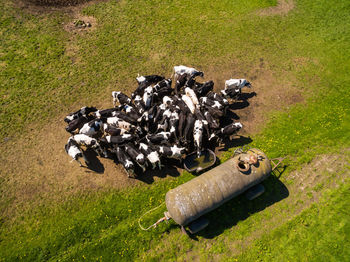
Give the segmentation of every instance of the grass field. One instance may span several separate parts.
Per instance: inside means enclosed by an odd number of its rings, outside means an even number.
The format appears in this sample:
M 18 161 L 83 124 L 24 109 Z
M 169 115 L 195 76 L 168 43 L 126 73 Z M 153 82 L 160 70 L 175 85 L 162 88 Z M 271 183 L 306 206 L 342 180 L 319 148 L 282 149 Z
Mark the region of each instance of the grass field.
M 350 64 L 349 1 L 280 1 L 278 9 L 270 9 L 277 5 L 277 1 L 179 1 L 109 1 L 87 5 L 81 8 L 39 12 L 34 8 L 22 9 L 9 0 L 0 2 L 0 72 L 0 127 L 2 172 L 0 178 L 0 261 L 58 261 L 144 261 L 204 260 L 241 261 L 349 261 L 350 253 L 350 176 L 350 118 Z M 221 87 L 224 80 L 234 76 L 250 79 L 257 93 L 257 100 L 251 100 L 251 111 L 246 111 L 247 133 L 252 139 L 250 146 L 260 148 L 270 157 L 286 156 L 286 169 L 281 177 L 272 176 L 264 182 L 268 192 L 251 202 L 239 196 L 207 216 L 212 223 L 195 240 L 184 236 L 172 221 L 148 232 L 140 231 L 137 220 L 144 212 L 162 203 L 168 190 L 193 178 L 191 174 L 184 172 L 179 176 L 156 180 L 151 184 L 138 183 L 119 188 L 85 189 L 83 181 L 91 178 L 75 170 L 65 175 L 51 172 L 49 163 L 32 162 L 31 154 L 41 150 L 67 163 L 62 148 L 54 147 L 48 151 L 37 147 L 35 143 L 50 131 L 51 136 L 42 143 L 49 148 L 53 143 L 62 147 L 67 140 L 56 141 L 54 134 L 60 139 L 64 136 L 54 128 L 63 129 L 62 117 L 67 113 L 86 104 L 102 106 L 108 103 L 112 89 L 130 93 L 135 86 L 136 73 L 146 74 L 155 73 L 170 75 L 172 65 L 185 64 L 200 68 Z M 83 31 L 70 30 L 68 25 L 77 17 L 86 17 L 94 22 L 91 29 Z M 70 192 L 69 180 L 64 184 L 51 182 L 79 175 L 79 180 Z M 145 225 L 152 223 L 166 208 L 161 208 L 141 221 Z M 227 160 L 234 153 L 232 148 L 220 155 L 221 162 Z M 18 194 L 25 186 L 34 188 L 23 198 Z M 47 189 L 43 194 L 34 183 L 40 178 L 40 186 Z M 56 169 L 69 170 L 69 164 L 63 164 Z M 94 174 L 99 180 L 103 181 L 104 174 Z M 17 158 L 27 162 L 14 164 Z M 49 175 L 41 178 L 45 168 Z

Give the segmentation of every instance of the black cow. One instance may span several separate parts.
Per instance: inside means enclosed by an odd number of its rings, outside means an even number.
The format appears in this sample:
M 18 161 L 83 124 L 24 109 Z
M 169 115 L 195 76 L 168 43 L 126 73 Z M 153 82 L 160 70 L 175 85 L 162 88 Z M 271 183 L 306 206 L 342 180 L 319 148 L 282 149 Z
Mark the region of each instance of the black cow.
M 131 104 L 131 99 L 125 94 L 119 91 L 118 92 L 114 91 L 112 92 L 113 102 L 114 107 L 116 103 L 117 100 L 120 104 L 120 105 Z
M 118 162 L 122 164 L 125 169 L 127 173 L 128 177 L 132 177 L 131 173 L 132 174 L 134 174 L 134 164 L 131 159 L 122 148 L 118 146 L 114 146 L 114 148 L 113 152 L 116 154 Z
M 213 90 L 214 86 L 214 82 L 213 81 L 209 81 L 207 82 L 206 82 L 202 85 L 199 87 L 195 87 L 194 90 L 197 96 L 197 97 L 201 97 L 206 96 L 209 92 Z
M 65 129 L 66 129 L 66 131 L 72 134 L 74 134 L 74 132 L 76 129 L 80 129 L 85 124 L 91 121 L 92 117 L 88 116 L 82 116 L 78 118 L 73 120 L 69 123 Z

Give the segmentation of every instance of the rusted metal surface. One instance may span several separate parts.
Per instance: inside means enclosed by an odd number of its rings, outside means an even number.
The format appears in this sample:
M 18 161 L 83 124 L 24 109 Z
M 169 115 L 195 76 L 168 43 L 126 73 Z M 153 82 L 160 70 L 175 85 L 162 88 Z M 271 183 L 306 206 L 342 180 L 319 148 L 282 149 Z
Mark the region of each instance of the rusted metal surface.
M 251 187 L 261 182 L 269 176 L 271 171 L 271 165 L 269 160 L 263 152 L 257 149 L 250 149 L 245 153 L 239 154 L 222 164 L 182 185 L 169 191 L 166 195 L 166 204 L 168 213 L 175 222 L 180 225 L 185 226 L 206 213 L 215 209 L 227 201 L 242 193 Z M 245 164 L 242 169 L 239 167 L 242 162 L 249 165 L 248 170 Z

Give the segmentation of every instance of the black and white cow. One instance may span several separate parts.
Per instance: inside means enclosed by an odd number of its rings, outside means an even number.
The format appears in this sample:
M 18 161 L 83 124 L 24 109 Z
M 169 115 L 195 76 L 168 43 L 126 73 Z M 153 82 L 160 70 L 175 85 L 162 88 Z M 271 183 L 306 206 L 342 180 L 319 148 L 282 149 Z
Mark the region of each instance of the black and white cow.
M 147 83 L 148 85 L 157 83 L 165 79 L 163 76 L 155 75 L 148 75 L 146 76 L 138 76 L 136 79 L 138 83 L 138 84 Z
M 84 134 L 89 136 L 93 136 L 98 134 L 100 132 L 103 125 L 103 123 L 101 119 L 95 119 L 83 125 L 83 127 L 79 130 L 79 134 Z
M 195 105 L 194 105 L 192 100 L 189 96 L 185 95 L 182 95 L 182 99 L 193 115 L 195 109 Z
M 72 161 L 74 160 L 78 162 L 80 166 L 83 166 L 79 159 L 81 157 L 83 157 L 85 161 L 86 164 L 88 164 L 88 160 L 85 157 L 82 150 L 80 148 L 78 143 L 71 137 L 68 140 L 66 145 L 65 146 L 65 150 L 68 155 L 72 157 Z
M 169 140 L 171 136 L 171 133 L 169 132 L 161 132 L 154 134 L 150 134 L 146 135 L 146 138 L 149 143 L 155 144 L 168 143 Z
M 116 102 L 119 102 L 120 105 L 131 104 L 131 99 L 125 94 L 119 91 L 114 91 L 112 92 L 113 102 L 114 107 L 116 104 Z
M 145 109 L 149 109 L 152 105 L 153 95 L 154 91 L 153 93 L 153 88 L 154 87 L 150 86 L 146 88 L 143 95 L 143 101 L 145 105 Z
M 98 110 L 94 107 L 87 107 L 85 106 L 76 111 L 72 113 L 71 113 L 64 118 L 64 121 L 69 124 L 71 122 L 76 119 L 81 118 L 79 117 L 85 116 L 85 117 L 91 113 L 96 111 Z
M 105 154 L 99 143 L 97 140 L 97 139 L 90 137 L 84 134 L 77 134 L 73 136 L 73 139 L 77 142 L 79 146 L 85 146 L 88 148 L 92 148 L 98 155 L 102 156 L 107 157 L 107 156 L 106 152 Z
M 246 86 L 250 88 L 251 87 L 251 83 L 245 79 L 230 79 L 226 81 L 225 82 L 225 89 L 223 90 L 221 90 L 221 92 L 225 97 L 229 97 L 235 99 L 241 94 L 241 89 Z
M 185 94 L 191 99 L 193 103 L 196 108 L 199 108 L 199 101 L 193 89 L 192 89 L 188 87 L 186 87 L 185 90 Z
M 87 122 L 91 121 L 92 117 L 88 116 L 82 116 L 78 118 L 73 120 L 66 126 L 65 130 L 70 133 L 73 134 L 74 134 L 74 130 L 75 131 L 78 129 L 82 128 L 84 124 L 89 123 Z
M 146 144 L 141 142 L 140 144 L 139 142 L 139 148 L 141 151 L 146 157 L 151 164 L 152 165 L 152 169 L 155 169 L 158 164 L 159 169 L 161 169 L 161 163 L 158 152 L 150 146 Z
M 176 79 L 174 90 L 175 88 L 175 94 L 178 95 L 181 90 L 182 87 L 184 87 L 188 79 L 188 74 L 184 73 L 177 77 L 177 81 Z
M 126 153 L 130 156 L 130 158 L 134 160 L 142 169 L 144 172 L 146 169 L 146 160 L 144 155 L 136 148 L 135 148 L 133 144 L 129 143 L 125 145 L 125 149 Z
M 185 128 L 183 133 L 184 141 L 182 141 L 185 146 L 186 146 L 192 141 L 191 137 L 192 137 L 195 121 L 196 120 L 193 114 L 191 113 L 190 113 L 187 115 Z
M 136 95 L 134 99 L 134 102 L 135 108 L 140 116 L 141 115 L 145 112 L 145 105 L 143 101 L 143 99 L 140 95 Z
M 118 128 L 114 126 L 110 125 L 106 123 L 103 124 L 104 133 L 108 135 L 115 136 L 123 135 L 124 134 L 128 133 L 128 131 L 122 128 Z M 131 130 L 130 130 L 131 132 L 133 131 Z
M 204 114 L 205 118 L 206 119 L 208 123 L 210 128 L 213 130 L 215 130 L 219 128 L 219 124 L 218 123 L 211 115 L 207 110 Z
M 184 147 L 179 147 L 176 145 L 170 147 L 168 146 L 158 146 L 158 150 L 159 154 L 165 157 L 179 159 L 183 158 L 182 157 L 185 153 L 186 152 L 186 148 Z
M 194 87 L 194 92 L 196 93 L 197 97 L 201 97 L 206 96 L 209 92 L 213 90 L 214 86 L 214 82 L 213 81 L 209 81 L 207 82 L 206 82 L 202 85 L 198 87 Z
M 228 106 L 229 104 L 228 100 L 221 96 L 221 95 L 214 92 L 211 92 L 207 94 L 207 96 L 208 98 L 214 100 L 215 102 L 215 100 L 222 104 L 224 106 Z
M 129 131 L 135 128 L 136 127 L 129 122 L 125 121 L 117 116 L 114 117 L 111 117 L 107 118 L 107 124 L 112 125 L 116 127 L 124 129 L 128 131 Z
M 110 144 L 115 144 L 122 145 L 136 140 L 138 138 L 135 135 L 131 134 L 122 134 L 124 135 L 115 136 L 111 136 L 109 135 L 104 137 L 106 138 L 102 138 L 99 140 L 106 142 Z
M 205 105 L 204 108 L 215 118 L 221 118 L 224 114 L 224 112 L 218 109 L 214 108 L 210 106 Z
M 206 105 L 215 109 L 223 110 L 224 108 L 224 106 L 219 102 L 215 100 L 210 99 L 207 97 L 201 97 L 200 99 L 200 103 L 204 105 Z
M 185 66 L 182 65 L 178 66 L 174 66 L 174 79 L 177 80 L 179 76 L 186 73 L 187 75 L 192 76 L 199 76 L 203 77 L 204 75 L 204 73 L 195 69 L 196 68 L 192 68 Z
M 127 173 L 128 177 L 132 177 L 132 174 L 134 174 L 134 164 L 131 159 L 121 147 L 117 146 L 115 146 L 113 152 L 116 154 L 118 162 L 122 164 Z
M 108 108 L 110 109 L 99 110 L 95 111 L 94 114 L 96 118 L 106 118 L 110 117 L 115 116 L 115 113 L 120 109 L 118 108 Z
M 197 152 L 197 156 L 200 157 L 202 148 L 203 129 L 203 122 L 200 120 L 196 120 L 194 125 L 193 136 L 194 140 L 194 144 L 196 148 Z
M 243 127 L 241 123 L 239 122 L 235 123 L 233 123 L 222 128 L 216 132 L 215 131 L 215 135 L 219 137 L 221 142 L 224 138 L 230 137 L 230 136 L 235 134 Z

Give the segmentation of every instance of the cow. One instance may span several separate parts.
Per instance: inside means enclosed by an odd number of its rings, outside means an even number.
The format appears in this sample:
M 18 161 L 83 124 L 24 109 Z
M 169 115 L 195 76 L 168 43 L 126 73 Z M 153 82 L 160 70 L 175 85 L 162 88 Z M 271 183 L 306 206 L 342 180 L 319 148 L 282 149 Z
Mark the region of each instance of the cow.
M 73 134 L 74 134 L 74 131 L 83 127 L 83 125 L 87 123 L 92 120 L 92 117 L 88 116 L 82 116 L 78 118 L 73 120 L 66 126 L 65 130 L 70 133 Z
M 79 159 L 81 157 L 85 158 L 84 159 L 86 164 L 88 164 L 89 163 L 87 159 L 85 157 L 83 152 L 80 148 L 78 143 L 71 137 L 68 140 L 66 145 L 65 146 L 65 150 L 68 155 L 72 157 L 72 161 L 74 160 L 78 162 L 81 168 L 83 166 Z
M 94 112 L 94 116 L 97 118 L 106 118 L 111 117 L 115 115 L 115 111 L 116 112 L 120 109 L 119 108 L 115 108 L 115 107 L 113 108 L 101 110 L 98 110 Z
M 236 122 L 238 123 L 233 123 L 224 127 L 220 129 L 216 132 L 215 133 L 216 136 L 219 137 L 219 141 L 222 142 L 223 139 L 231 136 L 232 135 L 236 134 L 236 132 L 240 130 L 243 126 L 242 125 L 240 122 Z
M 205 109 L 215 118 L 219 118 L 223 116 L 224 115 L 223 111 L 220 110 L 206 105 L 205 104 L 204 109 Z
M 196 120 L 194 126 L 193 134 L 194 142 L 197 152 L 197 156 L 200 157 L 201 153 L 202 146 L 203 128 L 203 122 L 200 120 Z
M 128 132 L 128 131 L 122 128 L 118 128 L 114 126 L 110 125 L 106 123 L 103 124 L 103 129 L 105 134 L 113 136 L 117 136 L 122 135 Z
M 139 150 L 135 148 L 133 144 L 129 143 L 125 145 L 125 152 L 131 157 L 129 158 L 133 159 L 142 169 L 144 173 L 146 169 L 146 161 L 145 157 Z
M 171 88 L 172 81 L 169 77 L 169 79 L 164 79 L 156 84 L 156 85 L 153 86 L 154 91 L 157 92 L 163 88 Z
M 141 115 L 145 112 L 145 105 L 143 101 L 143 99 L 140 95 L 136 95 L 134 99 L 134 102 L 135 108 L 140 116 Z
M 161 169 L 161 163 L 158 152 L 155 150 L 150 146 L 146 144 L 141 142 L 140 144 L 139 142 L 139 148 L 141 151 L 146 157 L 151 164 L 152 165 L 152 169 L 155 169 L 158 164 L 159 169 Z
M 181 159 L 183 154 L 185 154 L 186 150 L 185 147 L 179 147 L 176 145 L 170 147 L 166 146 L 158 146 L 158 151 L 162 156 L 170 158 Z
M 184 141 L 181 142 L 185 145 L 187 145 L 189 144 L 189 140 L 192 135 L 195 121 L 195 118 L 193 114 L 190 113 L 187 115 L 185 128 L 183 133 Z
M 186 95 L 182 95 L 182 99 L 185 103 L 193 115 L 195 108 L 195 104 L 194 106 L 193 102 L 190 97 Z
M 213 130 L 215 130 L 219 128 L 219 124 L 217 122 L 207 110 L 204 114 L 204 116 L 208 123 L 210 128 Z
M 175 92 L 175 94 L 178 95 L 181 90 L 181 88 L 185 86 L 186 82 L 187 82 L 188 74 L 185 73 L 179 76 L 178 77 L 175 83 L 175 88 L 174 86 Z
M 151 107 L 152 103 L 153 94 L 153 90 L 152 86 L 150 86 L 146 88 L 143 95 L 143 101 L 145 105 L 145 109 L 149 109 Z
M 195 69 L 195 68 L 186 67 L 186 66 L 181 65 L 179 66 L 174 66 L 174 79 L 177 80 L 179 76 L 186 73 L 187 75 L 192 76 L 199 76 L 204 77 L 204 73 Z
M 204 129 L 206 130 L 207 135 L 208 139 L 210 137 L 209 126 L 209 125 L 206 119 L 200 110 L 196 109 L 195 111 L 195 115 L 198 121 L 199 119 L 203 124 Z
M 165 79 L 163 76 L 156 75 L 152 75 L 142 76 L 138 75 L 138 77 L 136 79 L 138 83 L 139 84 L 146 83 L 144 82 L 148 83 L 148 85 L 157 83 Z
M 135 141 L 138 138 L 134 135 L 130 134 L 122 134 L 124 135 L 115 136 L 111 136 L 109 135 L 104 138 L 100 139 L 101 140 L 110 144 L 116 144 L 120 145 L 125 144 L 129 142 Z
M 118 91 L 113 91 L 112 93 L 113 101 L 113 105 L 115 106 L 117 101 L 118 101 L 120 105 L 131 104 L 131 100 L 128 96 L 123 93 L 119 91 L 117 92 Z
M 225 81 L 225 89 L 223 90 L 221 90 L 221 92 L 225 97 L 229 97 L 236 100 L 241 93 L 241 89 L 246 86 L 250 88 L 251 87 L 251 83 L 245 79 L 232 79 Z
M 224 106 L 219 102 L 215 100 L 212 100 L 206 97 L 201 97 L 200 99 L 200 103 L 204 105 L 206 105 L 215 109 L 223 110 L 224 108 Z
M 114 146 L 114 148 L 113 152 L 116 154 L 118 162 L 121 163 L 126 171 L 129 178 L 133 176 L 131 175 L 134 174 L 134 164 L 131 159 L 122 148 L 118 146 Z
M 169 138 L 170 140 L 171 133 L 169 132 L 161 132 L 154 134 L 150 134 L 146 135 L 146 138 L 149 143 L 155 144 L 168 143 Z
M 79 130 L 79 134 L 84 134 L 89 136 L 93 136 L 98 134 L 101 130 L 103 123 L 101 120 L 102 119 L 95 119 L 83 125 L 83 127 Z
M 213 90 L 214 86 L 214 82 L 213 81 L 209 81 L 207 82 L 206 82 L 202 85 L 200 87 L 196 87 L 195 86 L 194 91 L 198 98 L 199 97 L 206 96 L 209 92 Z
M 102 156 L 107 157 L 107 153 L 103 151 L 97 139 L 91 137 L 84 134 L 77 134 L 73 136 L 73 139 L 77 142 L 79 146 L 85 146 L 89 148 L 92 148 L 98 155 Z
M 119 128 L 120 128 L 124 129 L 128 131 L 129 131 L 136 127 L 129 122 L 127 122 L 116 116 L 114 117 L 107 118 L 107 124 L 115 126 Z
M 186 87 L 185 90 L 185 94 L 191 99 L 193 103 L 196 108 L 199 108 L 199 102 L 197 97 L 193 89 L 192 89 L 188 87 Z
M 64 121 L 69 124 L 71 122 L 76 119 L 81 118 L 79 117 L 85 116 L 85 117 L 91 113 L 97 111 L 97 108 L 93 107 L 86 107 L 86 106 L 81 108 L 75 112 L 71 113 L 64 118 Z
M 228 100 L 222 97 L 221 95 L 214 92 L 211 92 L 207 94 L 207 97 L 210 99 L 215 100 L 222 104 L 224 106 L 228 106 L 229 104 Z

